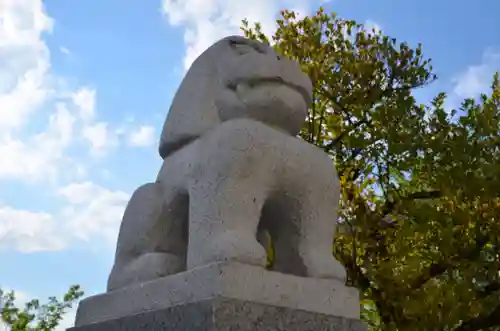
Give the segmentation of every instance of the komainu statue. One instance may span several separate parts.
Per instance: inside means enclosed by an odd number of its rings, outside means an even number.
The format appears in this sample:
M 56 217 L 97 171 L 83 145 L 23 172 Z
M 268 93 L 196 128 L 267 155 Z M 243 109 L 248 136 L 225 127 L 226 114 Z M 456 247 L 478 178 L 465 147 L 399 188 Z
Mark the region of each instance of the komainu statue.
M 218 41 L 199 56 L 187 73 L 174 98 L 161 134 L 159 152 L 163 160 L 156 182 L 143 185 L 134 192 L 124 214 L 117 243 L 115 262 L 108 280 L 108 291 L 177 273 L 214 262 L 233 261 L 265 268 L 267 252 L 257 239 L 258 234 L 265 230 L 271 235 L 275 253 L 274 271 L 305 277 L 345 279 L 345 268 L 331 255 L 339 195 L 339 183 L 331 158 L 321 150 L 296 137 L 306 117 L 312 91 L 310 79 L 301 70 L 298 64 L 279 55 L 268 45 L 237 36 L 231 36 Z

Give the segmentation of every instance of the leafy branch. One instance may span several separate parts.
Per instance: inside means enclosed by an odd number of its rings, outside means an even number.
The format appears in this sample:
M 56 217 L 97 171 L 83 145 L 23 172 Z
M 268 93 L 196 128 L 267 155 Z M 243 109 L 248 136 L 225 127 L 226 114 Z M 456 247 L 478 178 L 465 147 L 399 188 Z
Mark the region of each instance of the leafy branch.
M 71 308 L 75 302 L 82 297 L 84 293 L 78 285 L 73 285 L 63 297 L 61 301 L 54 297 L 50 297 L 47 303 L 41 304 L 39 300 L 33 299 L 26 303 L 23 309 L 16 306 L 16 297 L 13 291 L 7 293 L 0 289 L 0 314 L 2 321 L 8 325 L 11 331 L 53 331 L 59 324 L 67 310 Z

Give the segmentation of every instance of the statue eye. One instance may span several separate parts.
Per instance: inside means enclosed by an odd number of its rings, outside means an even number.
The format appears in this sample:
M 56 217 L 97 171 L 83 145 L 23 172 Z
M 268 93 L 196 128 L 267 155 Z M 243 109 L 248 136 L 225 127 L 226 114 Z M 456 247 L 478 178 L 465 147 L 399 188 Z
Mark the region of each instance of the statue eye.
M 231 40 L 229 43 L 230 47 L 236 51 L 239 55 L 245 54 L 256 51 L 255 48 L 250 45 L 246 43 L 239 42 L 234 40 Z

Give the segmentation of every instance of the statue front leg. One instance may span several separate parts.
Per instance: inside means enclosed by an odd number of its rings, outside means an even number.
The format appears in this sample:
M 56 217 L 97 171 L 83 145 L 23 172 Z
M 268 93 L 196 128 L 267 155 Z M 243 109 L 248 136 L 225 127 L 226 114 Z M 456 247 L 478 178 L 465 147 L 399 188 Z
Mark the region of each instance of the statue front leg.
M 340 196 L 340 184 L 332 160 L 321 151 L 312 146 L 308 146 L 308 153 L 303 153 L 304 157 L 302 166 L 295 168 L 301 170 L 293 176 L 295 180 L 290 187 L 295 197 L 294 204 L 291 209 L 295 211 L 294 220 L 298 233 L 297 249 L 308 276 L 320 278 L 335 278 L 345 282 L 346 272 L 344 267 L 333 255 L 333 242 L 336 230 L 336 225 L 338 213 L 338 204 Z
M 305 198 L 301 203 L 297 217 L 300 218 L 300 235 L 298 243 L 298 248 L 299 254 L 305 267 L 307 276 L 319 278 L 334 278 L 344 282 L 346 278 L 345 268 L 333 255 L 333 243 L 336 226 L 335 221 L 336 210 L 318 201 L 314 202 Z
M 267 256 L 265 249 L 257 240 L 256 234 L 264 198 L 260 185 L 255 185 L 255 179 L 240 180 L 236 178 L 215 178 L 207 176 L 190 191 L 190 208 L 189 219 L 190 225 L 187 264 L 188 269 L 214 262 L 231 261 L 265 267 Z
M 264 225 L 269 229 L 276 249 L 276 257 L 273 270 L 305 277 L 345 279 L 346 275 L 345 268 L 333 256 L 333 243 L 336 227 L 338 203 L 340 196 L 339 182 L 331 159 L 319 149 L 299 140 L 288 139 L 288 143 L 282 144 L 286 156 L 283 160 L 279 178 L 278 188 L 271 199 L 266 203 L 263 214 Z
M 217 129 L 199 140 L 192 151 L 196 163 L 190 176 L 189 193 L 190 204 L 189 221 L 189 242 L 187 263 L 189 268 L 221 261 L 233 261 L 265 267 L 267 255 L 265 249 L 257 240 L 257 229 L 261 215 L 261 211 L 273 182 L 273 175 L 268 165 L 261 162 L 269 155 L 263 154 L 262 144 L 259 140 L 268 138 L 260 136 L 262 124 L 247 120 L 226 122 Z

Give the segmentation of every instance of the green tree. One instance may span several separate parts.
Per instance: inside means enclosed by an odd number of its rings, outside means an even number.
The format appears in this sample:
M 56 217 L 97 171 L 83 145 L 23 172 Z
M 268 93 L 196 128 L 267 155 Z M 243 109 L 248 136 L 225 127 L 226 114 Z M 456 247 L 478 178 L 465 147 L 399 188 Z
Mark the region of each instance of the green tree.
M 421 45 L 411 47 L 376 30 L 368 31 L 355 21 L 342 19 L 321 9 L 315 14 L 298 20 L 293 11 L 282 11 L 273 37 L 263 35 L 259 22 L 252 26 L 245 19 L 242 29 L 247 37 L 271 43 L 278 52 L 298 61 L 314 82 L 313 102 L 300 137 L 321 148 L 333 158 L 341 180 L 339 230 L 334 243 L 334 253 L 347 269 L 349 283 L 359 288 L 362 296 L 363 316 L 373 330 L 479 330 L 500 325 L 500 221 L 500 86 L 498 74 L 494 75 L 490 93 L 481 95 L 477 100 L 465 99 L 459 109 L 445 110 L 446 94 L 440 93 L 427 105 L 417 104 L 411 90 L 431 84 L 437 77 L 432 72 L 431 60 L 424 57 Z
M 5 292 L 0 288 L 0 308 L 1 320 L 8 326 L 11 331 L 52 331 L 58 326 L 68 308 L 71 308 L 76 301 L 83 296 L 84 293 L 77 284 L 71 287 L 60 301 L 55 297 L 50 297 L 47 303 L 41 304 L 36 298 L 26 303 L 23 309 L 16 306 L 16 298 L 14 292 Z

